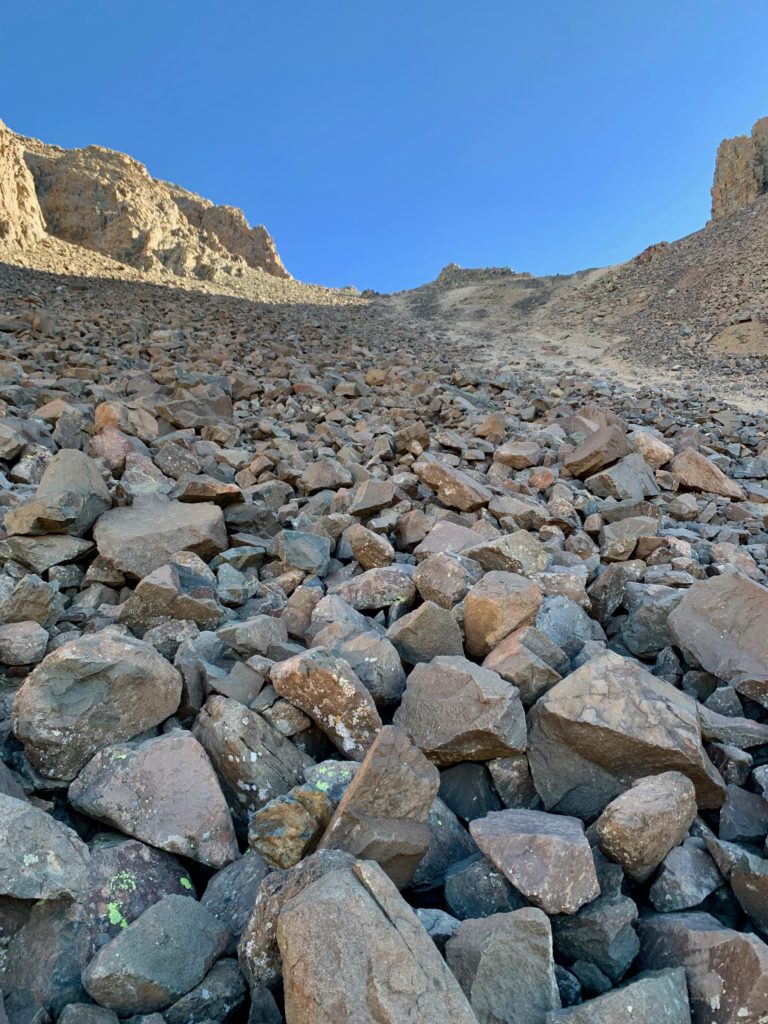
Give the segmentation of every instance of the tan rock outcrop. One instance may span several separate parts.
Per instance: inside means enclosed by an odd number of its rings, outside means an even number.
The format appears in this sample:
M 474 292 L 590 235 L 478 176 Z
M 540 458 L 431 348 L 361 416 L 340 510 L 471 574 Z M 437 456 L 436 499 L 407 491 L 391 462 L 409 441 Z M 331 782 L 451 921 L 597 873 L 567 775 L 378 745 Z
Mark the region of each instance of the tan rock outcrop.
M 757 121 L 749 136 L 744 135 L 723 140 L 719 146 L 712 190 L 712 219 L 715 220 L 732 215 L 752 203 L 761 195 L 768 192 L 768 116 Z
M 45 235 L 45 226 L 42 213 L 36 196 L 33 178 L 24 161 L 23 149 L 17 136 L 0 121 L 0 240 L 22 246 L 33 244 Z

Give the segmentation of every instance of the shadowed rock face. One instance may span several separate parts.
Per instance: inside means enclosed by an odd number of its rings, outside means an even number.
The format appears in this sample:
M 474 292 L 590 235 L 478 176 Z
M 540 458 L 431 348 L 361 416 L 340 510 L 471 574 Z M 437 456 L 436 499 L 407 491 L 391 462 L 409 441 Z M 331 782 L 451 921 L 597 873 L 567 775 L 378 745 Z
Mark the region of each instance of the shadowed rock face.
M 719 146 L 712 190 L 712 218 L 716 220 L 735 213 L 752 203 L 761 195 L 768 192 L 768 116 L 757 121 L 750 134 L 723 140 Z

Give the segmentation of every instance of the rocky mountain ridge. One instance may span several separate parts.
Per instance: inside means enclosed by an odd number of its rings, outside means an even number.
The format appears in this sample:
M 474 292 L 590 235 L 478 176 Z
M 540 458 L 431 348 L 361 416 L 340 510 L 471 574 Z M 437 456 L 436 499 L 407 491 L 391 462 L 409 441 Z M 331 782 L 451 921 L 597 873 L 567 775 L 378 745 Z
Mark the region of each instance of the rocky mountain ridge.
M 68 150 L 14 134 L 0 122 L 0 236 L 23 246 L 39 240 L 45 232 L 60 239 L 96 251 L 142 271 L 162 270 L 177 276 L 205 280 L 242 276 L 246 267 L 285 279 L 290 278 L 277 252 L 273 240 L 263 226 L 250 227 L 242 211 L 230 206 L 219 206 L 176 185 L 153 178 L 143 164 L 128 155 L 96 146 Z
M 749 136 L 745 135 L 723 140 L 718 149 L 712 192 L 712 220 L 729 216 L 743 209 L 768 192 L 768 116 L 756 121 Z

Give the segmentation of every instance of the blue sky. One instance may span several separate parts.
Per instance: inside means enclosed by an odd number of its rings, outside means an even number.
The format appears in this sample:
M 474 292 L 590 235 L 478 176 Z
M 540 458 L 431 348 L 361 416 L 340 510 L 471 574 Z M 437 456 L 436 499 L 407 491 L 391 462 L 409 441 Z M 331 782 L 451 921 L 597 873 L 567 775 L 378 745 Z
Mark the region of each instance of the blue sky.
M 68 147 L 96 143 L 127 152 L 146 163 L 151 172 L 221 202 L 241 206 L 251 222 L 268 226 L 291 273 L 307 281 L 394 290 L 423 283 L 452 260 L 466 266 L 507 265 L 541 275 L 625 260 L 653 242 L 683 236 L 706 222 L 716 146 L 722 137 L 745 132 L 768 111 L 768 4 L 763 0 L 570 0 L 523 4 L 508 0 L 412 0 L 264 3 L 259 0 L 36 0 L 0 5 L 0 117 L 14 130 Z

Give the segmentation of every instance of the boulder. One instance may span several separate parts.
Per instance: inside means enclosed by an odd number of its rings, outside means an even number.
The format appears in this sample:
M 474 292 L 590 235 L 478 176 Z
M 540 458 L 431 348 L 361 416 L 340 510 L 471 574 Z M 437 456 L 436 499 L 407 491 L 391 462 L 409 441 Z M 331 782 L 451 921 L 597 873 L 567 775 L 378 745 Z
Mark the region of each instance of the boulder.
M 467 760 L 488 760 L 524 751 L 526 743 L 525 717 L 517 690 L 496 673 L 478 666 L 461 657 L 437 657 L 428 664 L 417 665 L 409 675 L 401 704 L 393 716 L 393 722 L 407 733 L 411 740 L 432 761 L 439 766 L 447 766 Z
M 178 672 L 149 645 L 135 638 L 110 631 L 101 631 L 66 643 L 47 656 L 26 679 L 16 695 L 13 708 L 13 728 L 31 762 L 43 776 L 50 779 L 71 780 L 99 748 L 107 744 L 129 739 L 162 722 L 177 710 L 181 695 L 181 678 Z
M 548 914 L 572 914 L 599 895 L 600 889 L 590 848 L 585 836 L 582 822 L 575 818 L 529 810 L 507 809 L 470 822 L 470 833 L 481 850 L 525 897 Z
M 118 744 L 106 747 L 89 762 L 70 786 L 69 799 L 77 810 L 161 849 L 188 857 L 212 867 L 221 867 L 240 856 L 230 814 L 214 772 L 202 746 L 187 732 L 176 730 L 162 736 L 134 744 Z
M 697 706 L 693 700 L 632 661 L 609 652 L 584 664 L 541 697 L 530 713 L 528 755 L 534 782 L 546 807 L 562 813 L 573 813 L 588 821 L 600 814 L 606 805 L 641 777 L 676 770 L 687 776 L 695 785 L 698 807 L 719 808 L 725 797 L 725 785 L 702 747 Z
M 406 887 L 430 845 L 430 831 L 427 825 L 427 818 L 438 790 L 440 773 L 400 730 L 390 725 L 381 729 L 344 794 L 321 840 L 320 847 L 324 849 L 341 849 L 359 858 L 377 861 L 399 888 Z

